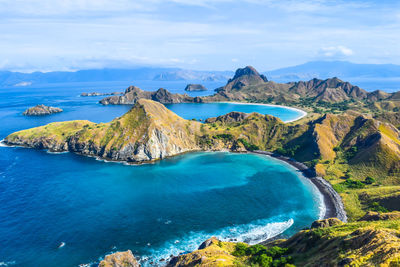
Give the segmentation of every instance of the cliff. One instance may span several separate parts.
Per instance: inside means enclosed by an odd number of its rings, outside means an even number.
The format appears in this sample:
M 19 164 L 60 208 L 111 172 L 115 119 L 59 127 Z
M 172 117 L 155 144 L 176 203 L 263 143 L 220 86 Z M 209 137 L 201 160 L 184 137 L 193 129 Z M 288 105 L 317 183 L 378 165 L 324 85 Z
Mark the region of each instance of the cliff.
M 159 103 L 150 100 L 140 99 L 128 113 L 108 123 L 101 123 L 97 124 L 86 121 L 77 121 L 54 123 L 48 125 L 14 133 L 5 138 L 5 144 L 18 145 L 47 149 L 54 151 L 70 151 L 85 155 L 95 156 L 112 160 L 134 162 L 149 161 L 199 149 L 196 142 L 195 133 L 199 131 L 200 123 L 182 119 Z
M 23 115 L 32 116 L 50 115 L 50 114 L 62 112 L 63 110 L 59 108 L 55 107 L 46 106 L 42 104 L 34 107 L 28 108 L 25 112 L 24 110 Z

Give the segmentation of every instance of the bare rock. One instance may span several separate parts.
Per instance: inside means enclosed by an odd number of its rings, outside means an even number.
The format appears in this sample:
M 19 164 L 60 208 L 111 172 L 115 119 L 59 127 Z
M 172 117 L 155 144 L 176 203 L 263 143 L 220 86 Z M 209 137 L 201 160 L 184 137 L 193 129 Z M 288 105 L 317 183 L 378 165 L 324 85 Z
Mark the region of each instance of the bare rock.
M 311 226 L 312 230 L 314 228 L 324 228 L 343 224 L 343 222 L 336 218 L 331 218 L 327 219 L 319 220 L 313 222 Z
M 34 107 L 32 107 L 23 112 L 23 115 L 30 116 L 51 115 L 50 114 L 62 112 L 63 110 L 59 108 L 55 107 L 46 106 L 42 104 Z
M 124 252 L 117 252 L 106 256 L 105 259 L 100 262 L 99 267 L 139 267 L 140 265 L 135 258 L 131 251 L 132 250 L 128 250 Z

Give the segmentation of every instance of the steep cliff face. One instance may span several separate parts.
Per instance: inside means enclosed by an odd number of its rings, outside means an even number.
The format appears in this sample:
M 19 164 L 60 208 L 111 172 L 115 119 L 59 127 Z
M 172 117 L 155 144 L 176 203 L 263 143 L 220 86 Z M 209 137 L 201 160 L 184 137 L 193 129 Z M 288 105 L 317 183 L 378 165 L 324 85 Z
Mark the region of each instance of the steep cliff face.
M 53 151 L 70 151 L 93 156 L 120 161 L 135 162 L 155 160 L 185 152 L 199 149 L 195 137 L 200 127 L 200 123 L 184 120 L 159 103 L 150 100 L 140 99 L 129 112 L 109 123 L 103 123 L 97 124 L 86 121 L 76 121 L 55 123 L 40 127 L 18 132 L 10 135 L 5 139 L 5 143 L 12 145 L 20 145 L 38 148 L 49 149 Z
M 100 103 L 104 105 L 109 105 L 134 104 L 140 99 L 149 99 L 163 103 L 177 103 L 190 102 L 194 102 L 194 98 L 189 96 L 185 94 L 184 95 L 180 94 L 173 94 L 163 88 L 158 89 L 158 90 L 153 92 L 149 91 L 144 91 L 139 88 L 135 86 L 131 86 L 127 88 L 122 96 L 115 96 L 107 97 L 101 100 L 100 99 Z

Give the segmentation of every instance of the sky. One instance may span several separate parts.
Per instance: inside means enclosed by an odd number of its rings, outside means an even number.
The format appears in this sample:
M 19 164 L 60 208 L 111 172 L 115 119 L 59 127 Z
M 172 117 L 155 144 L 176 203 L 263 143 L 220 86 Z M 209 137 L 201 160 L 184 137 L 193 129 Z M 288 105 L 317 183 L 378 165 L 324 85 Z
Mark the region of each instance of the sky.
M 97 68 L 128 68 L 146 66 L 176 67 L 199 70 L 231 70 L 247 65 L 252 65 L 262 71 L 300 64 L 316 60 L 343 60 L 359 63 L 387 63 L 400 64 L 400 1 L 378 0 L 233 0 L 0 0 L 0 69 L 28 72 L 37 71 L 71 70 Z

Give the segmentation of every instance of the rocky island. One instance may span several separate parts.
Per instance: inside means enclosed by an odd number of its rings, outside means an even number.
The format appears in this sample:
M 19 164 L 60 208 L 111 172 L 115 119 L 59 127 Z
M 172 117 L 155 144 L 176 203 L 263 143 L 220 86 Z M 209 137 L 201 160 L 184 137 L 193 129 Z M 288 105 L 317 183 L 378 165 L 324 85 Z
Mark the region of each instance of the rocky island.
M 142 90 L 135 86 L 131 86 L 127 88 L 122 96 L 112 96 L 103 99 L 99 102 L 104 105 L 118 105 L 125 104 L 123 105 L 130 104 L 128 105 L 135 104 L 138 99 L 149 99 L 163 103 L 176 103 L 193 102 L 194 98 L 189 96 L 185 94 L 184 95 L 180 94 L 173 94 L 163 88 L 158 89 L 157 91 L 151 92 Z
M 185 88 L 184 90 L 187 91 L 191 92 L 202 91 L 207 91 L 207 88 L 200 84 L 188 84 Z
M 88 93 L 84 92 L 86 93 L 81 93 L 81 97 L 97 96 L 117 95 L 121 95 L 124 93 L 122 92 L 118 92 L 106 93 L 94 92 Z
M 23 115 L 30 116 L 34 116 L 49 115 L 54 113 L 58 113 L 63 111 L 62 109 L 55 107 L 46 106 L 42 104 L 34 107 L 28 108 L 25 112 L 24 110 Z

